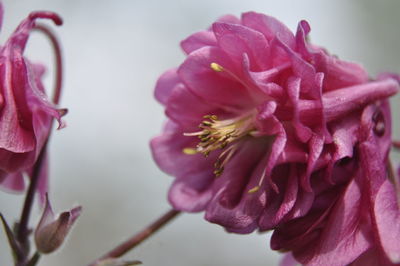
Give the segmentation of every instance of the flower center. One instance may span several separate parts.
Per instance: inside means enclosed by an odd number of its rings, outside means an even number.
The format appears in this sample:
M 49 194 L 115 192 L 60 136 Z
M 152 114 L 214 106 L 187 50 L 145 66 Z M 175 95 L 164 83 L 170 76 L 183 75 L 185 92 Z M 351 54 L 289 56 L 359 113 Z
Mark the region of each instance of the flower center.
M 197 136 L 200 140 L 196 147 L 197 148 L 186 148 L 182 150 L 186 154 L 194 154 L 201 153 L 206 157 L 213 151 L 220 149 L 225 149 L 219 156 L 214 165 L 215 169 L 214 174 L 219 177 L 222 173 L 226 164 L 234 154 L 238 148 L 237 141 L 248 135 L 255 130 L 253 119 L 254 114 L 247 114 L 231 119 L 221 120 L 220 121 L 216 115 L 206 115 L 200 125 L 199 124 L 200 131 L 191 133 L 184 133 L 185 136 Z

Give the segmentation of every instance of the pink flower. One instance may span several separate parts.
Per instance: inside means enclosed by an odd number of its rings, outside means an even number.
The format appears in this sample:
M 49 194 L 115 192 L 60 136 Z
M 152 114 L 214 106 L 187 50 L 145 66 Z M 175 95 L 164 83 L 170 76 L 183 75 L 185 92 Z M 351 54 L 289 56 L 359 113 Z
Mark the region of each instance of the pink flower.
M 339 222 L 332 213 L 339 202 L 357 201 L 357 191 L 345 192 L 354 187 L 359 178 L 365 183 L 386 180 L 385 166 L 390 145 L 390 115 L 386 99 L 398 92 L 399 83 L 389 75 L 382 75 L 376 80 L 370 80 L 364 69 L 357 64 L 344 61 L 330 55 L 323 49 L 308 42 L 306 37 L 310 30 L 308 22 L 300 21 L 295 35 L 275 18 L 252 12 L 242 14 L 241 19 L 231 16 L 226 16 L 215 22 L 209 30 L 196 33 L 184 40 L 181 45 L 188 58 L 176 69 L 172 69 L 164 73 L 157 82 L 155 96 L 166 107 L 167 123 L 161 135 L 153 139 L 151 143 L 154 158 L 161 169 L 176 178 L 169 192 L 169 200 L 175 209 L 191 212 L 205 211 L 205 217 L 208 221 L 220 224 L 231 232 L 248 233 L 257 229 L 263 231 L 277 228 L 276 235 L 286 239 L 286 228 L 290 228 L 294 235 L 304 233 L 304 229 L 323 214 L 332 216 L 332 220 Z M 301 250 L 300 240 L 291 246 L 283 240 L 276 245 L 273 239 L 272 245 L 274 249 Z M 376 194 L 366 191 L 366 185 L 362 187 L 362 199 L 370 196 L 372 205 L 376 203 Z M 352 256 L 347 256 L 348 263 L 368 249 L 352 249 Z M 354 213 L 350 212 L 345 216 L 351 222 L 367 212 Z M 306 253 L 313 259 L 320 255 L 319 250 Z M 290 225 L 305 219 L 304 227 Z M 370 225 L 365 224 L 371 234 L 374 229 Z M 321 228 L 328 228 L 327 223 L 320 223 Z M 360 169 L 369 164 L 370 170 Z M 371 182 L 362 173 L 370 175 Z M 294 251 L 296 259 L 303 261 Z M 373 151 L 374 156 L 366 154 Z M 340 226 L 333 225 L 339 231 Z
M 45 90 L 42 83 L 42 77 L 44 73 L 43 65 L 31 63 L 23 54 L 31 30 L 35 28 L 35 20 L 39 18 L 50 19 L 57 25 L 62 25 L 62 19 L 53 12 L 40 11 L 42 12 L 32 12 L 18 27 L 2 47 L 0 46 L 0 157 L 0 186 L 8 190 L 19 191 L 24 189 L 23 172 L 30 172 L 49 134 L 52 119 L 56 118 L 62 127 L 61 117 L 64 112 L 57 109 L 55 105 L 50 102 L 45 94 Z M 47 176 L 46 165 L 42 171 L 38 188 L 43 194 L 47 188 Z M 0 5 L 0 26 L 3 16 L 3 9 Z

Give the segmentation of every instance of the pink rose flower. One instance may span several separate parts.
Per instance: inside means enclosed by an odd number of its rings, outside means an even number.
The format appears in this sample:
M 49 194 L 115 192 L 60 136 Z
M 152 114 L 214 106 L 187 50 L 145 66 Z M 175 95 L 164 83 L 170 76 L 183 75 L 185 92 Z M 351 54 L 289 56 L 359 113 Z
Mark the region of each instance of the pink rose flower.
M 376 185 L 388 184 L 385 169 L 391 140 L 390 133 L 391 122 L 387 98 L 397 93 L 399 86 L 395 76 L 383 75 L 376 80 L 370 80 L 367 73 L 360 65 L 344 61 L 330 55 L 323 49 L 308 42 L 306 37 L 310 30 L 308 22 L 300 21 L 295 35 L 275 18 L 253 12 L 243 13 L 240 19 L 228 15 L 214 23 L 210 29 L 193 34 L 180 43 L 188 58 L 178 67 L 165 72 L 156 83 L 155 98 L 165 106 L 168 119 L 162 134 L 151 141 L 154 159 L 162 170 L 176 178 L 169 192 L 169 200 L 175 209 L 190 212 L 205 211 L 206 220 L 221 225 L 231 232 L 244 233 L 276 229 L 272 242 L 273 249 L 291 250 L 298 261 L 318 264 L 318 258 L 324 250 L 323 245 L 329 239 L 315 233 L 325 229 L 326 234 L 342 233 L 348 237 L 356 219 L 371 235 L 381 230 L 370 225 L 376 218 L 360 220 L 360 216 L 378 212 L 357 209 L 362 201 L 368 197 L 370 206 L 378 204 L 378 191 L 371 192 L 366 188 Z M 341 254 L 348 263 L 378 244 L 371 239 L 364 239 L 369 243 L 350 250 L 340 249 L 352 255 Z M 351 202 L 359 212 L 339 213 L 347 219 L 345 226 L 335 213 Z M 320 249 L 302 247 L 304 233 L 312 247 L 314 239 L 321 239 Z M 340 251 L 336 238 L 326 249 Z M 394 196 L 385 190 L 381 197 Z
M 57 14 L 45 11 L 40 12 L 32 12 L 17 28 L 4 45 L 0 47 L 0 153 L 0 187 L 13 191 L 20 191 L 24 189 L 24 180 L 22 176 L 24 172 L 31 173 L 31 168 L 35 162 L 49 134 L 52 119 L 56 118 L 62 127 L 61 117 L 65 111 L 59 109 L 47 99 L 42 81 L 42 77 L 44 73 L 44 66 L 30 62 L 23 54 L 30 33 L 35 27 L 35 22 L 37 18 L 49 19 L 58 25 L 62 25 L 62 20 Z M 47 169 L 46 164 L 42 169 L 38 189 L 43 195 L 47 188 Z M 3 16 L 3 9 L 0 5 L 0 26 Z

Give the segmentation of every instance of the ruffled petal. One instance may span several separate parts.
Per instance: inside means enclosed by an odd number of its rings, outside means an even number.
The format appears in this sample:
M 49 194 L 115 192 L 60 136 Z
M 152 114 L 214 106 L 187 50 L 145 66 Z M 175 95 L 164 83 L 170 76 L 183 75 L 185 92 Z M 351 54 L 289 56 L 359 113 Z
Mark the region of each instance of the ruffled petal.
M 259 183 L 264 167 L 266 157 L 261 159 L 264 148 L 266 144 L 262 145 L 262 142 L 247 142 L 242 144 L 240 149 L 228 163 L 229 165 L 220 177 L 215 182 L 213 187 L 214 195 L 206 210 L 205 218 L 211 222 L 221 224 L 230 231 L 241 233 L 249 233 L 256 229 L 256 221 L 265 205 L 265 192 L 263 188 L 260 189 L 260 193 L 249 193 L 248 191 Z
M 392 263 L 400 263 L 400 247 L 399 243 L 400 235 L 400 213 L 399 204 L 398 200 L 396 196 L 396 192 L 393 185 L 389 180 L 385 180 L 379 190 L 375 201 L 374 210 L 379 239 L 381 245 L 383 249 L 386 254 L 390 259 Z
M 324 83 L 323 87 L 324 91 L 329 91 L 364 83 L 365 83 L 369 80 L 368 74 L 362 66 L 358 64 L 341 60 L 335 57 L 327 55 L 321 51 L 319 53 L 315 54 L 314 59 L 315 63 L 314 65 L 319 72 L 323 72 L 325 75 Z
M 269 54 L 269 45 L 265 37 L 261 33 L 254 30 L 253 29 L 236 24 L 222 23 L 218 22 L 213 24 L 213 28 L 219 47 L 239 64 L 242 60 L 242 54 L 248 54 L 250 61 L 254 63 L 252 67 L 253 70 L 263 70 L 271 65 Z
M 174 88 L 180 83 L 180 79 L 178 75 L 177 74 L 177 70 L 175 67 L 174 69 L 170 69 L 163 73 L 158 80 L 155 87 L 154 95 L 157 100 L 161 103 L 165 105 L 171 94 Z
M 217 46 L 217 42 L 214 33 L 211 31 L 201 31 L 191 35 L 187 38 L 181 42 L 181 46 L 185 53 L 189 54 L 194 51 L 206 46 Z
M 280 189 L 280 193 L 277 194 L 273 191 L 270 192 L 267 198 L 267 205 L 262 214 L 259 220 L 259 225 L 261 230 L 268 230 L 273 228 L 280 223 L 286 214 L 290 212 L 296 202 L 298 190 L 297 171 L 296 167 L 293 165 L 291 165 L 289 174 L 287 171 L 288 166 L 284 166 L 284 168 L 278 168 L 281 170 L 278 172 L 274 171 L 273 176 L 278 176 L 280 182 L 286 179 L 285 189 Z
M 167 103 L 166 108 L 166 115 L 176 123 L 180 125 L 181 127 L 186 129 L 188 133 L 192 131 L 199 131 L 198 126 L 201 122 L 203 120 L 203 116 L 208 115 L 219 115 L 221 112 L 217 107 L 205 101 L 201 98 L 193 94 L 187 87 L 182 84 L 180 84 L 173 89 Z
M 279 37 L 284 43 L 290 47 L 294 47 L 294 36 L 292 32 L 282 23 L 273 17 L 258 13 L 254 12 L 246 12 L 248 13 L 243 13 L 241 18 L 244 25 L 260 32 L 266 37 L 266 39 L 270 41 L 275 38 L 275 36 L 279 35 Z
M 360 221 L 363 217 L 361 204 L 362 200 L 362 193 L 356 181 L 352 180 L 341 197 L 329 216 L 328 221 L 322 230 L 320 240 L 316 243 L 313 253 L 308 254 L 301 251 L 295 252 L 295 258 L 308 265 L 346 265 L 352 262 L 361 254 L 370 248 L 372 244 L 372 236 L 367 224 Z
M 246 109 L 252 105 L 252 100 L 247 90 L 236 78 L 238 71 L 236 66 L 232 62 L 224 53 L 223 51 L 215 47 L 204 47 L 191 53 L 179 68 L 178 73 L 185 85 L 195 94 L 207 101 L 218 105 L 225 109 L 230 108 L 233 112 L 236 111 Z M 211 63 L 216 63 L 225 69 L 219 73 L 211 68 Z
M 213 171 L 213 164 L 216 160 L 215 153 L 211 153 L 209 157 L 205 159 L 203 155 L 199 153 L 191 155 L 186 154 L 182 151 L 186 148 L 191 148 L 196 147 L 198 141 L 196 137 L 190 137 L 184 136 L 182 129 L 175 123 L 169 120 L 166 126 L 168 131 L 161 135 L 152 139 L 150 144 L 151 146 L 153 158 L 161 169 L 172 176 L 185 176 L 194 172 L 205 170 L 212 173 Z M 208 179 L 206 175 L 204 179 Z

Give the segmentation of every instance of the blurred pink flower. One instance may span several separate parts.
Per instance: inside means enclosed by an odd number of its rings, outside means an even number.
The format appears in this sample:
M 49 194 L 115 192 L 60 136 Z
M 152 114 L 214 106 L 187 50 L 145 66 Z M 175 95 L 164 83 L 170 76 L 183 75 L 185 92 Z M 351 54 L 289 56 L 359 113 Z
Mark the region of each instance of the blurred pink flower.
M 196 33 L 184 40 L 181 45 L 188 58 L 176 69 L 172 69 L 164 73 L 157 82 L 155 96 L 166 108 L 166 114 L 169 119 L 161 135 L 153 139 L 151 143 L 154 158 L 161 169 L 176 178 L 169 192 L 169 200 L 175 209 L 191 212 L 205 211 L 205 217 L 208 221 L 222 225 L 230 232 L 249 233 L 257 229 L 262 231 L 278 228 L 274 237 L 290 238 L 285 228 L 291 228 L 293 235 L 305 233 L 304 227 L 289 225 L 303 219 L 305 226 L 328 215 L 337 223 L 341 223 L 333 213 L 338 203 L 350 201 L 357 204 L 357 194 L 352 189 L 349 196 L 345 193 L 362 179 L 364 183 L 387 180 L 385 168 L 391 139 L 390 132 L 391 122 L 387 98 L 398 92 L 399 84 L 391 75 L 382 75 L 376 80 L 370 80 L 361 65 L 344 61 L 330 55 L 323 49 L 309 43 L 306 38 L 310 28 L 307 22 L 300 21 L 295 35 L 275 18 L 253 12 L 243 13 L 240 19 L 232 16 L 226 16 L 215 22 L 209 30 Z M 291 246 L 284 241 L 272 240 L 273 249 L 294 250 L 301 247 L 300 240 Z M 367 249 L 357 246 L 346 256 L 348 264 Z M 345 217 L 352 224 L 367 212 L 354 213 L 350 211 Z M 362 197 L 371 198 L 371 206 L 376 203 L 376 193 L 366 192 L 366 184 L 362 188 Z M 361 223 L 370 234 L 374 229 L 364 219 Z M 360 169 L 364 164 L 381 166 L 370 170 Z M 306 253 L 313 259 L 318 259 L 319 251 Z M 296 259 L 305 261 L 298 254 L 294 252 Z M 320 223 L 321 228 L 329 228 L 327 224 Z M 363 153 L 373 150 L 374 156 Z M 340 225 L 332 225 L 336 230 L 340 230 Z M 329 233 L 336 232 L 330 227 Z M 366 133 L 374 135 L 367 138 Z
M 44 73 L 44 66 L 32 63 L 23 56 L 24 50 L 31 31 L 35 26 L 35 20 L 39 18 L 50 19 L 57 25 L 62 25 L 62 20 L 57 14 L 45 11 L 32 12 L 17 28 L 4 45 L 0 47 L 0 162 L 0 187 L 13 191 L 19 191 L 24 189 L 24 182 L 22 174 L 26 172 L 31 172 L 31 168 L 35 162 L 48 136 L 53 116 L 62 125 L 61 118 L 63 111 L 58 109 L 47 98 L 42 81 L 42 77 Z M 47 164 L 42 168 L 38 189 L 43 195 L 47 188 Z M 3 16 L 3 9 L 1 5 L 0 10 L 0 26 Z

